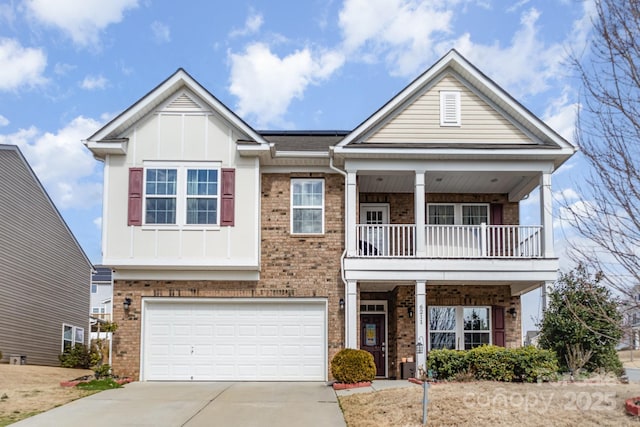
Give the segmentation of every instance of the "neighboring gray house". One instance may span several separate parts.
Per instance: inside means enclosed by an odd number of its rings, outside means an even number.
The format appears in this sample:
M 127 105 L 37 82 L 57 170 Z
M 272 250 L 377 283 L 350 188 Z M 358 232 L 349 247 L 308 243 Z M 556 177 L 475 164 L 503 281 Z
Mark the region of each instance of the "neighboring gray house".
M 112 278 L 112 271 L 110 267 L 108 267 L 97 265 L 95 268 L 95 272 L 92 276 L 91 287 L 90 305 L 91 309 L 90 314 L 92 318 L 111 322 L 113 285 Z
M 10 356 L 26 356 L 27 364 L 46 365 L 59 365 L 58 355 L 67 347 L 77 343 L 87 343 L 89 333 L 90 285 L 92 265 L 17 146 L 0 144 L 0 350 L 3 355 L 2 362 L 10 361 Z

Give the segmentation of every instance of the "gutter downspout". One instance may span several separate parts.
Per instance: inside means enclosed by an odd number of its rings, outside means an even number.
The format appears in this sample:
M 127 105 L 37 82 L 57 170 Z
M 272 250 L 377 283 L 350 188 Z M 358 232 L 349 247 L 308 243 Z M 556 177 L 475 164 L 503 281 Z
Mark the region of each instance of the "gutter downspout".
M 344 249 L 342 254 L 340 258 L 341 272 L 341 278 L 343 282 L 344 286 L 344 298 L 346 303 L 348 289 L 347 288 L 348 286 L 345 274 L 345 269 L 344 263 L 347 251 L 347 242 L 346 219 L 342 219 L 345 227 L 344 238 Z M 345 213 L 347 208 L 347 173 L 334 165 L 334 147 L 329 147 L 329 167 L 333 170 L 340 174 L 344 176 L 344 193 Z M 345 333 L 344 338 L 343 345 L 346 349 L 346 339 L 348 331 L 347 332 L 346 309 L 345 312 Z

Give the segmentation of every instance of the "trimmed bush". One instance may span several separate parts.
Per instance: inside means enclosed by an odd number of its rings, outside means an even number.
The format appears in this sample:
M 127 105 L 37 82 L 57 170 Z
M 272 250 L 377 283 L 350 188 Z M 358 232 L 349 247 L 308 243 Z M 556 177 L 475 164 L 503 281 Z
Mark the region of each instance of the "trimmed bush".
M 474 348 L 468 351 L 446 350 L 432 350 L 429 354 L 427 360 L 427 369 L 433 372 L 436 378 L 444 380 L 455 380 L 463 377 L 467 379 L 471 374 L 475 380 L 501 381 L 505 382 L 518 381 L 530 382 L 553 379 L 558 371 L 558 364 L 556 356 L 552 351 L 539 349 L 534 347 L 528 347 L 512 349 L 489 345 Z
M 559 370 L 558 361 L 555 353 L 549 350 L 541 349 L 532 346 L 528 346 L 511 350 L 514 358 L 514 377 L 524 382 L 534 382 L 540 380 L 549 380 L 554 379 Z
M 440 350 L 433 350 L 428 354 L 427 363 L 427 370 L 431 372 L 437 379 L 447 380 L 451 379 L 460 373 L 467 370 L 466 352 L 459 350 L 453 350 L 444 349 Z
M 335 355 L 331 363 L 331 372 L 337 382 L 351 384 L 367 381 L 371 381 L 375 378 L 376 370 L 374 359 L 372 354 L 364 350 L 348 349 L 343 349 Z
M 84 344 L 75 344 L 75 346 L 66 349 L 59 357 L 62 367 L 69 368 L 78 368 L 89 369 L 89 367 L 97 364 L 100 360 L 100 355 L 93 351 L 90 351 Z

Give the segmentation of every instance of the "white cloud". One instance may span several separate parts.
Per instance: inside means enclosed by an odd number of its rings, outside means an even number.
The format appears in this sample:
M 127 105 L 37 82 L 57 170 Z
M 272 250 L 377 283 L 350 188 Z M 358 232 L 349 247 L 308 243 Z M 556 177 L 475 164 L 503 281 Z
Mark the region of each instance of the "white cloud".
M 48 81 L 43 75 L 47 61 L 44 51 L 40 49 L 23 47 L 17 40 L 5 38 L 0 38 L 0 91 L 8 91 L 15 90 L 24 86 L 32 87 L 44 84 Z
M 573 103 L 569 101 L 570 88 L 565 88 L 565 89 L 560 97 L 551 101 L 543 115 L 543 119 L 545 123 L 561 135 L 562 137 L 571 142 L 575 142 L 575 135 L 577 115 L 579 107 L 579 103 Z
M 98 230 L 101 230 L 102 226 L 102 217 L 98 217 L 93 220 L 93 224 L 97 227 Z
M 422 2 L 414 0 L 347 0 L 339 15 L 339 25 L 343 34 L 343 43 L 345 51 L 365 62 L 372 62 L 383 56 L 393 75 L 409 76 L 414 74 L 433 59 L 435 41 L 451 34 L 452 10 L 446 10 L 445 5 L 450 7 L 457 2 Z
M 80 1 L 74 0 L 26 0 L 26 5 L 32 16 L 38 21 L 47 25 L 57 27 L 65 33 L 79 46 L 98 45 L 100 32 L 111 24 L 117 23 L 121 21 L 126 10 L 136 8 L 139 0 L 84 0 Z
M 108 81 L 105 77 L 101 75 L 96 76 L 92 76 L 88 75 L 84 79 L 80 84 L 81 87 L 86 90 L 90 90 L 103 89 L 107 87 Z
M 315 54 L 308 48 L 302 49 L 281 58 L 272 52 L 267 44 L 259 43 L 254 43 L 247 46 L 243 53 L 237 54 L 230 53 L 231 67 L 230 92 L 238 98 L 237 112 L 243 116 L 247 115 L 253 117 L 256 121 L 258 126 L 263 126 L 268 123 L 282 123 L 282 118 L 291 102 L 295 98 L 302 99 L 305 90 L 308 86 L 328 77 L 344 63 L 344 57 L 340 53 L 329 51 Z
M 27 129 L 22 129 L 12 134 L 4 135 L 0 134 L 0 143 L 17 145 L 21 150 L 57 206 L 61 209 L 73 207 L 87 208 L 101 202 L 102 184 L 99 164 L 82 144 L 81 140 L 92 134 L 102 125 L 94 120 L 80 116 L 73 120 L 66 126 L 55 133 L 42 132 L 34 127 Z
M 167 43 L 171 41 L 171 37 L 170 30 L 169 26 L 163 23 L 158 21 L 154 21 L 151 25 L 151 29 L 154 37 L 154 40 L 158 43 Z
M 68 64 L 64 63 L 56 63 L 54 66 L 54 73 L 58 75 L 65 75 L 77 68 L 75 65 Z
M 229 33 L 229 37 L 234 37 L 245 36 L 257 33 L 263 25 L 264 20 L 262 15 L 253 11 L 249 15 L 246 20 L 243 28 L 233 30 Z
M 512 38 L 509 46 L 501 46 L 499 42 L 489 45 L 478 44 L 473 42 L 468 32 L 455 41 L 455 46 L 460 52 L 499 84 L 504 87 L 517 98 L 542 92 L 550 88 L 550 82 L 563 77 L 563 64 L 566 59 L 566 52 L 562 42 L 554 43 L 545 43 L 542 32 L 537 25 L 540 14 L 536 9 L 532 8 L 521 15 L 520 26 Z
M 7 126 L 10 122 L 7 118 L 2 115 L 0 115 L 0 127 Z

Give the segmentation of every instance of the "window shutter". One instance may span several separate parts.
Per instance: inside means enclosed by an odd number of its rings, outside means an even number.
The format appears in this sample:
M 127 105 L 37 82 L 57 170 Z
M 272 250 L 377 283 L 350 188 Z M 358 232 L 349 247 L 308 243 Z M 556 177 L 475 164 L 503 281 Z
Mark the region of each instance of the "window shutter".
M 492 306 L 492 316 L 493 338 L 493 345 L 505 347 L 505 308 L 500 306 Z
M 129 173 L 128 207 L 128 225 L 133 226 L 138 226 L 142 225 L 142 201 L 143 179 L 143 168 L 130 168 Z
M 222 178 L 221 193 L 221 212 L 220 216 L 221 220 L 221 226 L 234 226 L 234 215 L 235 207 L 234 203 L 235 193 L 235 169 L 229 168 L 223 168 L 221 171 Z
M 490 214 L 491 224 L 494 225 L 502 225 L 503 223 L 503 205 L 501 204 L 491 204 L 490 207 Z

